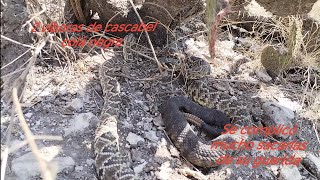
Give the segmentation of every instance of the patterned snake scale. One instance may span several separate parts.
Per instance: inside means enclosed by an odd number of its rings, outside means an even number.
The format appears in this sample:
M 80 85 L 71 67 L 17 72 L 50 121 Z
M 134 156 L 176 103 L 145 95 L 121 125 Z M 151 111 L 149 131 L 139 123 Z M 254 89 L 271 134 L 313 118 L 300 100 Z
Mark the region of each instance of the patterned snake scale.
M 111 61 L 115 59 L 109 59 L 103 63 L 100 69 L 99 73 L 103 92 L 104 102 L 100 118 L 100 123 L 95 133 L 94 148 L 96 167 L 97 174 L 100 179 L 105 180 L 109 180 L 119 179 L 124 180 L 133 179 L 135 175 L 134 172 L 130 166 L 130 163 L 128 153 L 124 152 L 119 146 L 118 126 L 117 128 L 119 116 L 119 106 L 121 101 L 120 92 L 120 85 L 116 78 L 111 74 L 118 70 L 119 70 L 115 64 L 115 63 Z
M 213 167 L 218 166 L 216 162 L 219 157 L 228 154 L 234 154 L 237 150 L 233 152 L 222 149 L 210 149 L 212 142 L 205 142 L 195 135 L 183 113 L 188 113 L 194 115 L 203 120 L 205 125 L 213 128 L 212 132 L 215 132 L 213 141 L 221 141 L 228 142 L 233 141 L 248 140 L 248 136 L 237 133 L 233 135 L 228 134 L 224 135 L 220 135 L 223 130 L 224 125 L 230 123 L 239 126 L 251 126 L 255 120 L 261 120 L 261 114 L 256 114 L 254 110 L 260 106 L 259 100 L 253 99 L 250 94 L 246 94 L 242 91 L 250 92 L 245 83 L 222 81 L 224 80 L 211 79 L 206 76 L 210 74 L 210 65 L 203 59 L 195 57 L 191 57 L 185 61 L 186 67 L 186 71 L 183 73 L 184 79 L 188 79 L 186 92 L 193 101 L 183 97 L 173 97 L 163 103 L 160 109 L 161 113 L 166 129 L 165 129 L 170 138 L 181 154 L 185 158 L 194 165 L 202 167 Z
M 183 112 L 191 114 L 200 118 L 206 123 L 200 128 L 205 129 L 210 126 L 210 131 L 214 133 L 215 141 L 239 141 L 248 137 L 239 134 L 231 135 L 220 135 L 223 130 L 224 125 L 230 123 L 241 126 L 247 125 L 251 125 L 253 120 L 251 111 L 254 109 L 255 100 L 250 97 L 249 94 L 244 94 L 241 90 L 242 86 L 235 83 L 230 83 L 222 81 L 214 81 L 202 74 L 207 71 L 208 67 L 206 62 L 199 58 L 193 57 L 186 61 L 187 69 L 186 73 L 182 73 L 184 77 L 188 80 L 186 92 L 195 102 L 191 101 L 184 97 L 174 97 L 165 102 L 161 105 L 160 110 L 166 129 L 165 129 L 174 144 L 180 152 L 182 156 L 195 165 L 202 167 L 212 167 L 217 166 L 216 161 L 220 156 L 233 153 L 220 149 L 210 149 L 212 142 L 205 142 L 195 135 L 188 122 L 188 118 L 184 116 Z M 135 174 L 130 163 L 128 152 L 119 146 L 118 122 L 121 99 L 120 94 L 120 85 L 115 75 L 122 67 L 118 64 L 120 59 L 112 58 L 103 63 L 99 72 L 103 93 L 104 101 L 99 124 L 95 134 L 94 147 L 96 166 L 96 170 L 99 178 L 104 180 L 113 179 L 135 179 Z

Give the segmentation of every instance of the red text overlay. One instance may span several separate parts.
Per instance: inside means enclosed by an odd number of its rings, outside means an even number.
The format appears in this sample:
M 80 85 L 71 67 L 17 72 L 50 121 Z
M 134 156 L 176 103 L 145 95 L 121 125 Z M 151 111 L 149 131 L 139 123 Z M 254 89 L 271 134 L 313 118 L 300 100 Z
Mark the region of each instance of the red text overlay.
M 101 24 L 94 23 L 87 26 L 83 24 L 58 24 L 57 22 L 53 22 L 49 24 L 44 25 L 39 22 L 35 22 L 31 31 L 32 33 L 39 32 L 61 33 L 64 32 L 76 33 L 87 32 L 87 33 L 94 32 L 101 32 L 110 33 L 121 32 L 130 33 L 148 31 L 146 32 L 155 31 L 155 30 L 159 22 L 158 21 L 154 23 L 143 24 L 145 23 L 135 24 L 108 24 L 104 26 Z M 75 38 L 65 39 L 61 42 L 63 47 L 67 46 L 71 46 L 71 47 L 75 46 L 82 47 L 86 45 L 89 46 L 97 46 L 105 48 L 112 46 L 121 46 L 123 39 L 121 38 L 109 38 L 107 39 L 99 37 L 97 38 L 88 38 L 85 36 Z
M 239 141 L 234 141 L 230 142 L 222 141 L 216 141 L 212 142 L 211 149 L 234 150 L 244 150 L 251 151 L 249 150 L 264 151 L 268 150 L 287 151 L 304 151 L 307 149 L 308 143 L 307 141 L 303 141 L 299 142 L 294 140 L 286 142 L 279 142 L 277 141 L 273 142 L 245 141 L 243 138 Z M 303 158 L 296 157 L 291 155 L 282 157 L 268 157 L 260 156 L 253 158 L 249 156 L 243 157 L 234 157 L 227 155 L 225 155 L 218 158 L 216 162 L 218 164 L 229 164 L 233 163 L 238 164 L 247 165 L 251 163 L 253 168 L 265 165 L 274 165 L 278 164 L 287 165 L 298 165 Z M 275 126 L 265 127 L 250 127 L 246 126 L 239 129 L 237 126 L 233 126 L 230 124 L 226 124 L 224 127 L 225 132 L 220 134 L 236 134 L 261 135 L 267 136 L 272 135 L 287 135 L 291 136 L 296 134 L 298 130 L 298 126 L 292 126 L 294 127 L 280 125 L 276 127 Z

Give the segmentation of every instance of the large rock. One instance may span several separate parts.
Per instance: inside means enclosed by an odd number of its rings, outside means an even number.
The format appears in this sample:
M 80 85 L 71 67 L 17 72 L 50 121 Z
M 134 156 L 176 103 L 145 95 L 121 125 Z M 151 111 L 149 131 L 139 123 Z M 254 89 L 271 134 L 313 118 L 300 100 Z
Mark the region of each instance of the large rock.
M 260 5 L 275 15 L 280 16 L 284 16 L 300 14 L 308 14 L 311 10 L 313 6 L 317 0 L 303 0 L 305 1 L 297 0 L 256 0 L 258 3 Z
M 32 177 L 38 176 L 42 173 L 40 173 L 39 165 L 32 152 L 29 152 L 25 154 L 12 160 L 12 166 L 11 168 L 15 175 L 17 180 L 18 179 L 22 180 L 35 179 Z M 54 173 L 59 173 L 65 170 L 73 170 L 74 164 L 75 166 L 75 161 L 70 157 L 55 157 L 59 152 L 61 150 L 60 147 L 55 146 L 51 146 L 49 147 L 45 147 L 40 149 L 40 156 L 43 160 L 47 162 L 51 173 L 56 174 Z
M 281 169 L 280 174 L 280 178 L 278 179 L 285 180 L 301 180 L 302 178 L 302 177 L 297 167 L 295 166 L 283 166 Z
M 137 0 L 133 0 L 134 4 L 138 7 L 138 11 L 141 17 L 145 23 L 159 21 L 159 24 L 156 29 L 153 33 L 149 33 L 152 40 L 154 44 L 159 45 L 164 45 L 166 38 L 166 34 L 167 28 L 173 29 L 182 21 L 203 11 L 204 9 L 204 4 L 202 0 Z M 115 24 L 129 24 L 140 23 L 140 22 L 129 1 L 127 0 L 90 0 L 86 1 L 81 1 L 81 5 L 83 12 L 77 13 L 85 16 L 85 20 L 81 20 L 84 22 L 88 22 L 90 18 L 89 15 L 90 9 L 94 13 L 98 13 L 101 22 L 105 24 L 108 23 Z M 66 6 L 65 11 L 70 10 L 70 3 L 66 3 L 67 7 Z M 118 33 L 116 35 L 124 37 L 125 33 Z
M 290 109 L 273 102 L 267 102 L 262 105 L 262 108 L 269 118 L 268 118 L 264 120 L 264 124 L 269 127 L 278 127 L 281 125 L 285 127 L 288 127 L 293 128 L 292 120 L 293 120 L 295 116 L 294 112 Z M 284 139 L 288 138 L 290 136 L 281 133 L 281 134 L 274 136 L 276 137 L 280 137 Z

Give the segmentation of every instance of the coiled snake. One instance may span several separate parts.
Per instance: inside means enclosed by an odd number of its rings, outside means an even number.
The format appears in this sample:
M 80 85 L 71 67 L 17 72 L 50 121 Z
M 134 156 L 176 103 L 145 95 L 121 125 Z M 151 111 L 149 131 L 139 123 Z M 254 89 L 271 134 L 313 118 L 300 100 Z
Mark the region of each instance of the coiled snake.
M 190 113 L 202 119 L 205 123 L 201 122 L 199 126 L 212 132 L 214 137 L 220 136 L 214 140 L 229 141 L 237 141 L 248 138 L 240 135 L 223 135 L 219 136 L 223 130 L 224 125 L 230 123 L 230 119 L 233 124 L 242 125 L 251 125 L 253 121 L 251 111 L 257 101 L 251 98 L 248 94 L 244 94 L 241 90 L 244 86 L 229 82 L 212 80 L 203 73 L 210 73 L 210 65 L 204 60 L 194 57 L 186 59 L 177 70 L 184 71 L 182 74 L 187 81 L 187 91 L 190 98 L 204 106 L 201 106 L 183 97 L 174 97 L 163 103 L 161 107 L 161 112 L 166 128 L 167 133 L 177 148 L 186 159 L 197 166 L 208 167 L 216 166 L 216 160 L 223 155 L 231 153 L 221 149 L 210 149 L 211 142 L 204 142 L 195 135 L 185 118 L 192 122 L 192 118 L 185 116 L 180 112 Z M 120 94 L 120 86 L 114 74 L 121 69 L 121 66 L 116 64 L 121 60 L 109 59 L 101 66 L 99 74 L 104 95 L 104 103 L 101 115 L 101 122 L 96 131 L 95 141 L 94 145 L 96 160 L 96 168 L 98 176 L 102 179 L 132 179 L 135 175 L 133 170 L 130 165 L 128 154 L 125 150 L 119 147 L 119 140 L 117 124 L 119 116 L 119 106 L 121 101 Z

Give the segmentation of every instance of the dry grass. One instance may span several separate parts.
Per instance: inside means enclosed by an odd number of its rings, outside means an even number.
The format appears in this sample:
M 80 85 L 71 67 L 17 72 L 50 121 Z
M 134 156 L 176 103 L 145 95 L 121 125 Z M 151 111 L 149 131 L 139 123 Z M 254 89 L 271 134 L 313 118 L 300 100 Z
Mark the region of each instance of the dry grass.
M 68 33 L 51 35 L 53 34 L 39 32 L 34 34 L 36 38 L 33 46 L 26 45 L 8 38 L 1 35 L 1 38 L 29 48 L 26 52 L 14 59 L 12 63 L 20 58 L 26 53 L 31 51 L 33 55 L 26 63 L 28 63 L 27 67 L 22 70 L 23 65 L 12 73 L 18 73 L 22 71 L 21 75 L 15 82 L 12 88 L 6 90 L 12 99 L 15 107 L 11 109 L 12 117 L 10 125 L 6 135 L 6 147 L 2 153 L 1 158 L 2 162 L 1 167 L 1 179 L 4 179 L 7 166 L 7 162 L 9 155 L 27 144 L 29 145 L 38 162 L 43 178 L 47 180 L 54 179 L 55 173 L 48 168 L 47 162 L 43 161 L 40 156 L 39 150 L 36 144 L 35 140 L 41 139 L 50 140 L 62 140 L 61 137 L 44 136 L 40 137 L 32 134 L 24 119 L 19 100 L 19 94 L 25 81 L 30 69 L 35 63 L 37 57 L 49 56 L 56 60 L 61 64 L 64 62 L 71 64 L 77 59 L 77 51 L 71 47 L 61 47 L 63 37 L 70 38 Z M 304 94 L 301 100 L 301 104 L 310 104 L 305 108 L 310 110 L 310 116 L 319 116 L 320 103 L 319 84 L 311 84 L 311 78 L 314 72 L 312 69 L 318 69 L 320 72 L 320 53 L 319 42 L 315 39 L 319 37 L 311 32 L 303 32 L 303 17 L 290 17 L 281 19 L 273 17 L 273 18 L 260 22 L 254 20 L 254 31 L 257 35 L 256 39 L 262 39 L 263 43 L 271 44 L 276 41 L 288 48 L 290 58 L 296 66 L 307 67 L 303 88 Z M 32 22 L 37 21 L 43 24 L 48 24 L 52 21 L 46 11 L 37 0 L 25 0 L 30 14 L 29 20 L 22 26 L 32 28 Z M 21 128 L 25 134 L 26 139 L 22 144 L 10 148 L 9 143 L 11 139 L 11 129 L 13 122 L 13 116 L 16 112 L 18 116 Z M 162 67 L 158 60 L 152 44 L 146 31 L 147 37 L 153 57 L 147 57 L 157 62 L 160 70 Z M 320 122 L 314 121 L 314 130 L 320 144 L 319 136 L 317 132 Z M 318 24 L 311 24 L 316 33 L 320 28 Z M 107 36 L 99 33 L 94 33 L 93 36 L 108 38 Z M 228 21 L 229 24 L 236 24 L 237 22 Z M 130 2 L 135 10 L 134 3 L 130 0 Z M 251 54 L 247 56 L 257 56 Z M 5 76 L 11 76 L 11 73 Z M 143 81 L 149 79 L 142 79 Z M 139 16 L 138 12 L 135 13 Z M 154 78 L 150 78 L 152 81 Z M 315 119 L 320 119 L 319 117 Z
M 26 63 L 22 65 L 13 72 L 3 76 L 10 76 L 15 73 L 21 72 L 19 77 L 14 80 L 12 87 L 9 89 L 4 89 L 4 100 L 8 102 L 13 101 L 13 106 L 11 110 L 11 119 L 10 124 L 6 132 L 6 139 L 5 148 L 1 154 L 1 179 L 4 179 L 6 174 L 7 164 L 9 156 L 17 150 L 23 147 L 28 144 L 30 146 L 31 150 L 39 165 L 39 168 L 44 179 L 49 180 L 55 179 L 56 174 L 54 170 L 49 168 L 48 163 L 42 159 L 40 152 L 35 141 L 36 140 L 62 140 L 62 137 L 50 136 L 36 136 L 32 133 L 25 120 L 19 100 L 21 98 L 25 84 L 26 78 L 31 68 L 35 63 L 37 59 L 41 55 L 47 42 L 51 42 L 52 49 L 63 54 L 67 54 L 63 48 L 61 48 L 58 37 L 53 36 L 48 33 L 35 33 L 35 40 L 32 46 L 26 45 L 1 35 L 1 39 L 6 40 L 19 45 L 24 46 L 29 48 L 28 50 L 16 58 L 5 66 L 1 67 L 1 69 L 6 67 L 18 60 L 25 54 L 31 50 L 32 55 Z M 27 0 L 26 2 L 28 10 L 30 14 L 29 19 L 21 28 L 27 27 L 30 29 L 33 27 L 31 22 L 36 21 L 43 23 L 41 24 L 46 24 L 51 21 L 45 10 L 38 1 L 32 0 Z M 10 146 L 11 138 L 11 129 L 15 123 L 13 119 L 15 113 L 17 114 L 19 121 L 20 126 L 25 135 L 25 139 L 22 143 L 15 146 Z M 26 64 L 27 64 L 25 68 L 21 68 Z M 59 56 L 56 57 L 59 59 Z
M 267 45 L 274 45 L 283 47 L 286 51 L 286 57 L 281 59 L 285 69 L 292 67 L 296 67 L 304 69 L 304 73 L 298 76 L 303 78 L 301 85 L 297 90 L 297 86 L 291 86 L 290 83 L 287 83 L 286 89 L 296 93 L 303 111 L 303 116 L 313 121 L 313 125 L 314 131 L 320 145 L 319 133 L 318 135 L 320 123 L 320 57 L 320 27 L 317 21 L 311 21 L 304 16 L 298 15 L 278 18 L 280 17 L 273 16 L 270 18 L 250 17 L 248 22 L 237 22 L 227 19 L 225 22 L 228 26 L 240 23 L 249 23 L 253 25 L 251 33 L 255 35 L 255 41 L 262 42 Z M 242 51 L 247 57 L 257 57 L 260 55 L 254 54 L 246 54 L 251 52 Z

